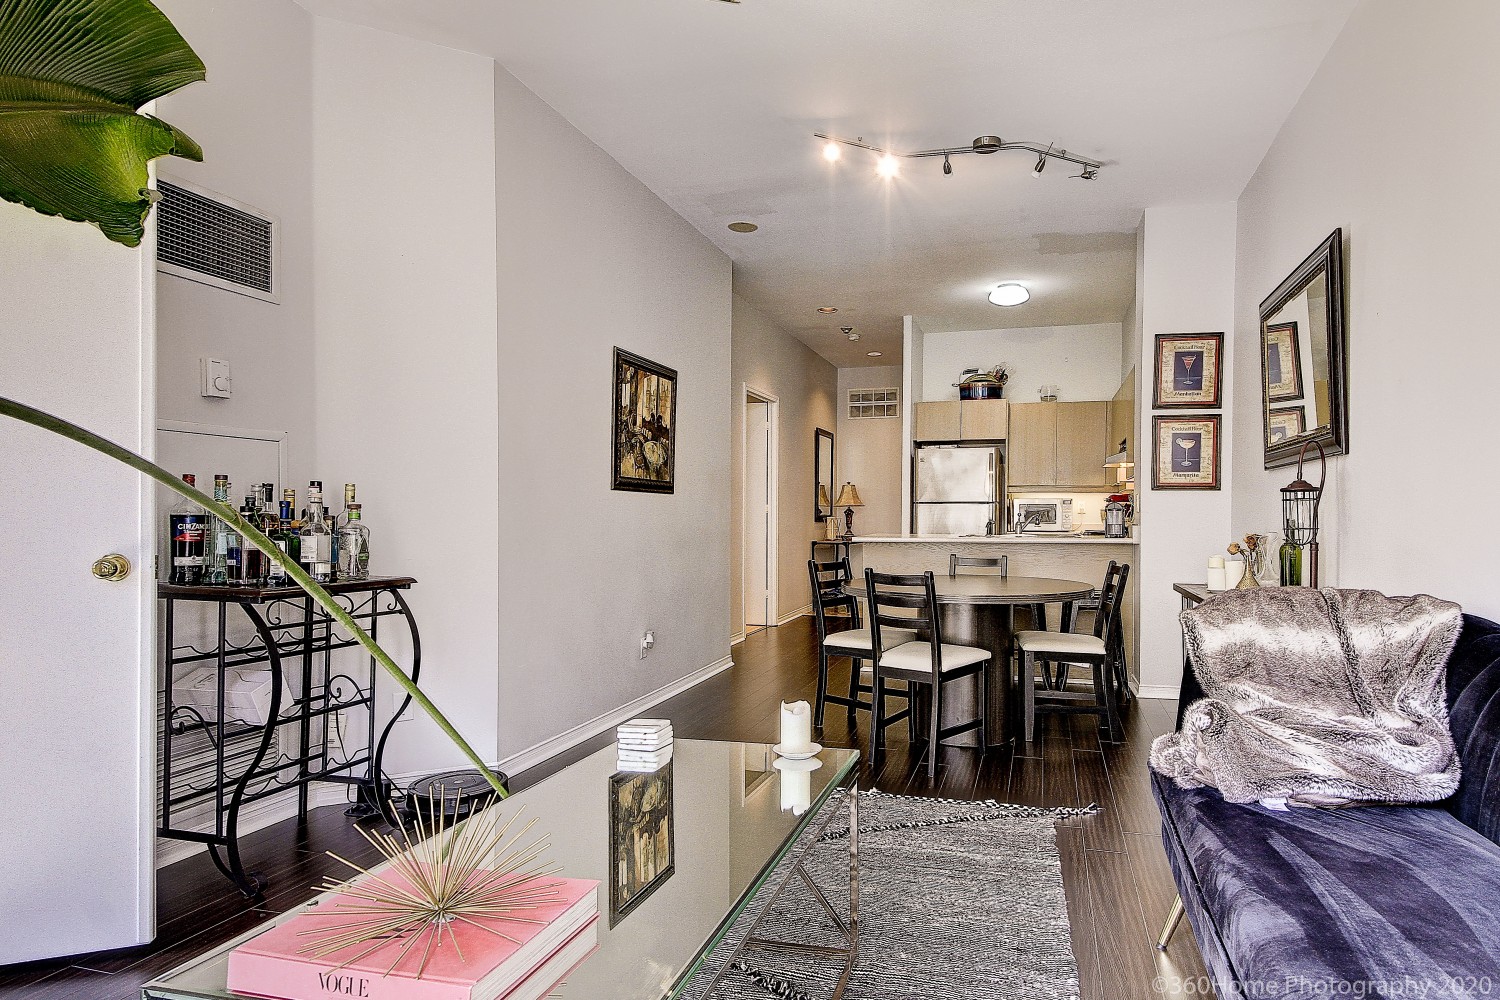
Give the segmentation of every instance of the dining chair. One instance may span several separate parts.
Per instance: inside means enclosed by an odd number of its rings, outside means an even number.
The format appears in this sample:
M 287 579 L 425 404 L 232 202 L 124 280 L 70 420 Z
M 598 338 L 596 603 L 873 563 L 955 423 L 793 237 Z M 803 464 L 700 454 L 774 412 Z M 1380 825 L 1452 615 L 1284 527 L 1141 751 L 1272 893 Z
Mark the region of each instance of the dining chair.
M 1106 571 L 1092 633 L 1061 633 L 1031 630 L 1016 633 L 1013 644 L 1018 666 L 1018 684 L 1021 696 L 1025 741 L 1034 740 L 1038 712 L 1083 712 L 1097 714 L 1107 731 L 1109 742 L 1116 742 L 1123 732 L 1118 715 L 1114 688 L 1121 670 L 1117 651 L 1123 652 L 1123 643 L 1116 640 L 1115 632 L 1120 626 L 1120 610 L 1131 567 L 1111 560 Z M 1088 664 L 1092 669 L 1092 692 L 1071 691 L 1066 688 L 1066 672 L 1060 666 L 1069 663 Z M 1036 671 L 1038 662 L 1059 664 L 1058 683 L 1053 687 L 1037 688 Z
M 931 570 L 919 575 L 883 574 L 867 568 L 865 574 L 873 655 L 875 661 L 873 703 L 874 754 L 879 759 L 885 752 L 885 728 L 909 717 L 915 709 L 916 688 L 924 686 L 930 689 L 927 701 L 928 778 L 934 778 L 938 745 L 942 739 L 977 729 L 982 747 L 988 744 L 984 709 L 987 705 L 986 666 L 993 657 L 987 649 L 944 643 L 936 596 L 934 575 Z M 945 728 L 941 726 L 944 687 L 951 682 L 977 674 L 979 712 L 974 720 Z M 895 693 L 886 689 L 890 680 L 906 683 L 907 709 L 888 717 L 884 699 Z M 908 631 L 916 633 L 913 639 L 903 638 Z M 893 635 L 900 639 L 896 646 L 889 641 Z
M 1008 555 L 1002 555 L 997 558 L 989 557 L 969 557 L 951 553 L 949 561 L 949 578 L 956 578 L 961 568 L 990 568 L 999 570 L 998 575 L 1002 578 L 1008 578 Z M 1027 605 L 1029 611 L 1031 628 L 1044 630 L 1048 627 L 1045 605 L 1040 603 Z
M 813 609 L 818 641 L 818 681 L 814 712 L 814 726 L 822 727 L 827 702 L 846 706 L 850 724 L 854 725 L 857 709 L 871 710 L 871 702 L 860 700 L 860 694 L 873 694 L 873 641 L 870 628 L 862 628 L 857 598 L 843 589 L 852 579 L 852 571 L 847 557 L 829 562 L 809 561 L 808 565 L 813 596 Z M 850 661 L 850 677 L 847 697 L 828 694 L 830 656 L 848 657 Z M 831 631 L 831 625 L 844 621 L 853 627 Z M 864 672 L 871 672 L 870 684 L 860 683 Z M 888 644 L 901 640 L 902 636 L 895 634 L 888 636 Z M 842 610 L 844 615 L 834 616 L 828 612 Z M 915 638 L 915 633 L 907 633 L 907 640 Z

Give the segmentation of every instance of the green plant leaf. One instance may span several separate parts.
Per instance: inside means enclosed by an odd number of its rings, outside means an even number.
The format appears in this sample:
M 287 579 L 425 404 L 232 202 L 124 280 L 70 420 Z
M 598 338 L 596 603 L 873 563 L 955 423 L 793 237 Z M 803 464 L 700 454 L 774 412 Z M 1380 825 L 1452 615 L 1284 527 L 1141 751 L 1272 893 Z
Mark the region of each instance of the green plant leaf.
M 51 432 L 92 449 L 136 470 L 204 508 L 228 523 L 248 541 L 284 570 L 293 581 L 349 632 L 433 720 L 455 745 L 478 769 L 502 800 L 510 794 L 490 768 L 437 707 L 416 684 L 334 598 L 308 575 L 303 568 L 229 505 L 220 504 L 156 464 L 84 428 L 20 402 L 0 397 L 0 414 Z
M 145 219 L 157 196 L 149 188 L 148 161 L 167 154 L 201 161 L 203 151 L 188 136 L 157 118 L 136 113 L 143 104 L 205 77 L 205 66 L 167 18 L 148 0 L 0 0 L 0 198 L 26 205 L 42 213 L 96 224 L 110 240 L 137 247 L 143 237 Z

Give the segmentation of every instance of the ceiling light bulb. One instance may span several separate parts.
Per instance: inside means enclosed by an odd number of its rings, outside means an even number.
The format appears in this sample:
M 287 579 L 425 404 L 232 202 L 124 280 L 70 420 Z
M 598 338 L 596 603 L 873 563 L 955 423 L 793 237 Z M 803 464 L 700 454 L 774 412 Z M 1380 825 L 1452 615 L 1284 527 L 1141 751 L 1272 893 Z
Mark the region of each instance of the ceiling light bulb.
M 996 306 L 1015 306 L 1025 303 L 1031 297 L 1029 292 L 1022 284 L 1011 282 L 998 284 L 989 294 L 989 301 Z
M 877 172 L 879 176 L 886 178 L 894 178 L 899 173 L 899 165 L 896 157 L 890 154 L 885 154 L 880 159 L 877 166 Z
M 830 140 L 825 145 L 823 149 L 823 156 L 825 160 L 831 163 L 840 159 L 841 155 L 841 150 L 839 144 Z
M 1032 172 L 1032 177 L 1040 177 L 1046 165 L 1047 159 L 1046 154 L 1040 154 L 1036 164 Z

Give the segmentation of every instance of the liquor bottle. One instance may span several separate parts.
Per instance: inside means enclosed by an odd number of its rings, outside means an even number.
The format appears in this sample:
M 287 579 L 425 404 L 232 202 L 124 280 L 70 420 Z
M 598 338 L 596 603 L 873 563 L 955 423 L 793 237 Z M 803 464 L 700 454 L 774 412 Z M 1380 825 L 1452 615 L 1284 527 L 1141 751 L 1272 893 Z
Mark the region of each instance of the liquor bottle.
M 241 549 L 238 534 L 221 518 L 214 516 L 210 522 L 205 582 L 210 585 L 223 586 L 238 578 Z M 228 506 L 230 483 L 226 474 L 217 474 L 214 480 L 213 498 L 217 502 Z
M 315 582 L 322 583 L 331 582 L 335 576 L 332 561 L 332 536 L 324 518 L 321 485 L 315 481 L 309 485 L 307 516 L 300 531 L 300 563 Z
M 282 500 L 279 505 L 279 516 L 277 525 L 269 534 L 273 542 L 281 552 L 286 553 L 293 562 L 300 562 L 300 537 L 292 526 L 292 509 L 294 500 Z M 287 586 L 288 578 L 285 570 L 279 565 L 274 563 L 269 567 L 268 582 L 271 586 Z M 287 493 L 294 492 L 288 489 Z
M 240 576 L 239 585 L 257 587 L 265 584 L 269 560 L 264 553 L 247 539 L 241 536 Z M 260 527 L 260 513 L 256 495 L 247 495 L 240 511 L 242 518 L 252 525 Z
M 173 585 L 196 586 L 203 582 L 206 540 L 208 529 L 208 516 L 202 507 L 183 497 L 169 512 L 169 532 L 170 568 L 168 582 Z M 181 478 L 190 486 L 195 485 L 195 475 L 185 473 Z
M 369 529 L 361 521 L 361 504 L 349 501 L 346 506 L 346 520 L 338 533 L 340 542 L 338 571 L 341 579 L 350 580 L 364 580 L 369 578 Z
M 1282 586 L 1300 586 L 1302 582 L 1302 567 L 1301 548 L 1289 539 L 1284 541 L 1279 551 L 1280 575 L 1279 579 Z
M 337 575 L 342 577 L 340 552 L 342 543 L 342 527 L 348 520 L 349 505 L 355 501 L 355 484 L 346 483 L 344 489 L 344 510 L 342 514 L 334 514 L 331 510 L 326 513 L 332 537 L 332 562 Z

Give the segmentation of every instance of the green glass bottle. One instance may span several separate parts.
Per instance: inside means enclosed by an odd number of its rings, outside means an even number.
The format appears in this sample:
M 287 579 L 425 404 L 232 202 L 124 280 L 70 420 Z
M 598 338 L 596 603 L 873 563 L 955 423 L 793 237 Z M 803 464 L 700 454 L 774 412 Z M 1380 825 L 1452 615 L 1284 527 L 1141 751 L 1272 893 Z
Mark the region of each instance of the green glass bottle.
M 1289 540 L 1284 541 L 1279 551 L 1280 573 L 1280 585 L 1285 586 L 1300 586 L 1302 582 L 1302 548 Z

